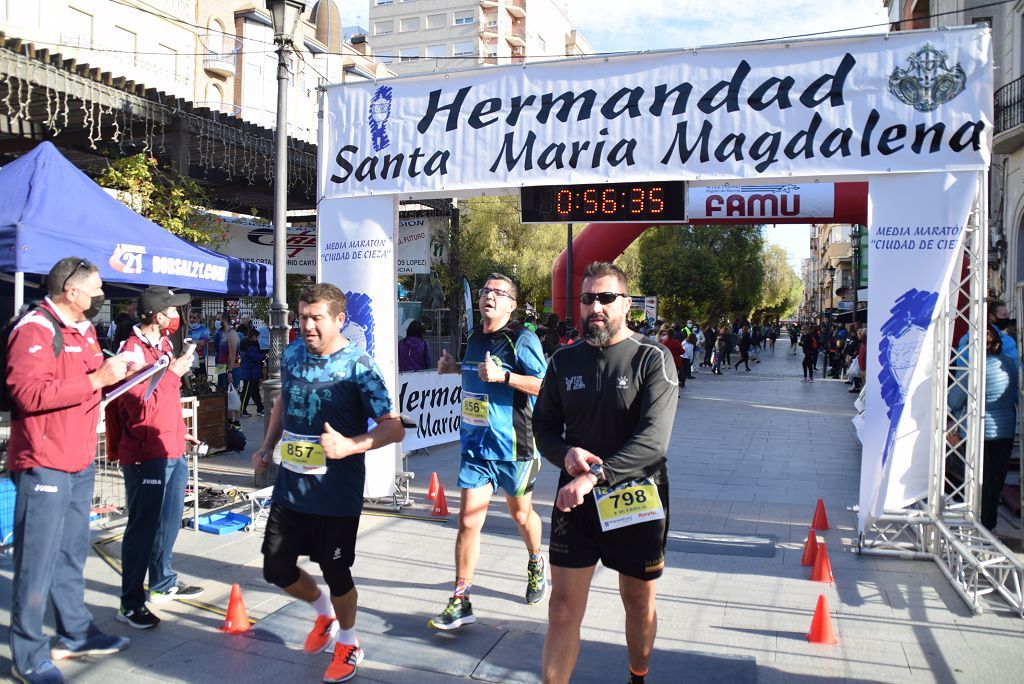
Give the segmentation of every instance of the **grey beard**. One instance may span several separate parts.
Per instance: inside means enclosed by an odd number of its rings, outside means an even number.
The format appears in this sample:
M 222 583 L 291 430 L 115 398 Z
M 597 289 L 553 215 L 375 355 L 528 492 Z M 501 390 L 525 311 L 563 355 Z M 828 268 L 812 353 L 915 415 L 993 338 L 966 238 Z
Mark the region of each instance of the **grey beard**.
M 601 329 L 591 325 L 588 321 L 584 333 L 586 339 L 590 343 L 600 346 L 606 346 L 612 337 L 618 333 L 621 326 L 613 328 L 609 319 Z

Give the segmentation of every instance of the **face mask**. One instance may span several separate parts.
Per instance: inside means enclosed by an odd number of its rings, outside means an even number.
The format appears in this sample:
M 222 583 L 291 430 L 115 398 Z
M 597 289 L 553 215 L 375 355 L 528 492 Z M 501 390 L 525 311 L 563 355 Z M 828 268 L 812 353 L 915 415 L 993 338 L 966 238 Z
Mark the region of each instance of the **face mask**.
M 997 329 L 1001 331 L 1005 330 L 1010 324 L 1010 318 L 997 318 L 994 320 L 994 324 Z
M 197 322 L 190 322 L 190 326 L 189 324 L 190 330 L 194 331 L 200 327 L 200 324 Z
M 176 316 L 175 317 L 169 318 L 169 322 L 167 326 L 161 329 L 162 334 L 167 335 L 172 335 L 179 330 L 180 322 L 180 317 Z
M 102 294 L 91 297 L 90 305 L 83 313 L 86 319 L 91 319 L 98 315 L 105 300 L 105 296 Z

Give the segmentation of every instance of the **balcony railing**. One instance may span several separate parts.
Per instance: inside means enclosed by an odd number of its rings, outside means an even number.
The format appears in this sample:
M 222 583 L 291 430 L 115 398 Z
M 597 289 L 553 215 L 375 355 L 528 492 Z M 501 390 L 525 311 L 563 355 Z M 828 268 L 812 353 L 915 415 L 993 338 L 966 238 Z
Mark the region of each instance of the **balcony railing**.
M 995 135 L 999 134 L 1024 123 L 1024 75 L 998 89 L 995 94 L 994 101 Z
M 221 33 L 212 32 L 201 37 L 201 42 L 207 53 L 203 60 L 203 68 L 207 71 L 223 77 L 235 76 L 236 70 L 236 59 L 242 47 L 242 42 L 239 38 Z

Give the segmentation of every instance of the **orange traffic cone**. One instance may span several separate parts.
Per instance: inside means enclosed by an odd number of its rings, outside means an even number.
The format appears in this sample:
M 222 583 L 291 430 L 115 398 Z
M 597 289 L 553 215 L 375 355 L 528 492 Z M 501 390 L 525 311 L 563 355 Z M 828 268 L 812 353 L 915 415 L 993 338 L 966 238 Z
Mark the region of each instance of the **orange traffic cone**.
M 440 487 L 438 476 L 435 470 L 432 474 L 429 486 L 425 497 L 429 500 L 434 501 Z
M 827 599 L 824 594 L 819 596 L 809 632 L 806 636 L 807 640 L 811 643 L 822 644 L 838 644 L 838 640 L 833 629 L 831 621 Z
M 818 544 L 816 535 L 813 529 L 810 528 L 803 552 L 801 563 L 802 566 L 814 566 L 817 554 L 817 550 Z
M 239 584 L 235 583 L 232 586 L 229 603 L 224 622 L 220 629 L 225 632 L 231 634 L 239 634 L 247 632 L 251 626 L 246 610 L 242 596 Z
M 821 543 L 816 555 L 810 579 L 813 581 L 832 583 L 834 578 L 832 572 L 827 550 L 825 543 Z
M 443 488 L 439 486 L 432 511 L 432 515 L 437 516 L 448 516 L 448 509 Z
M 814 530 L 825 531 L 830 530 L 825 509 L 822 499 L 819 497 L 816 507 L 811 526 Z

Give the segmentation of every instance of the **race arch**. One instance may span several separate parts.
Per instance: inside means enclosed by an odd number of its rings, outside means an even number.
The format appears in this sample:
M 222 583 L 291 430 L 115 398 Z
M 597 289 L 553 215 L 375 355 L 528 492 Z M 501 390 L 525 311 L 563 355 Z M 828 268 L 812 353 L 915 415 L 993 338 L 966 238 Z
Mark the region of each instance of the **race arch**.
M 329 86 L 322 91 L 318 168 L 318 275 L 365 301 L 364 325 L 377 342 L 373 353 L 394 393 L 396 368 L 394 235 L 400 200 L 516 193 L 523 186 L 681 180 L 692 186 L 867 182 L 867 221 L 872 261 L 868 339 L 871 381 L 866 385 L 859 520 L 862 553 L 916 555 L 940 562 L 960 595 L 979 611 L 978 594 L 994 589 L 1019 610 L 1024 610 L 1024 565 L 977 522 L 983 378 L 977 361 L 983 354 L 987 196 L 986 173 L 991 160 L 993 84 L 990 29 L 976 27 L 584 58 Z M 394 458 L 377 458 L 367 457 L 367 496 L 383 496 L 394 487 Z M 965 416 L 948 413 L 946 384 L 959 383 L 969 395 Z M 965 428 L 962 456 L 945 442 L 946 420 Z M 953 322 L 962 319 L 968 328 L 967 343 L 949 359 Z M 945 472 L 967 472 L 964 482 L 948 481 Z M 966 263 L 967 279 L 952 275 L 960 262 Z M 946 460 L 962 458 L 964 467 L 946 469 Z M 967 309 L 954 306 L 965 295 Z

